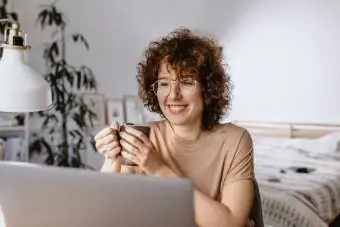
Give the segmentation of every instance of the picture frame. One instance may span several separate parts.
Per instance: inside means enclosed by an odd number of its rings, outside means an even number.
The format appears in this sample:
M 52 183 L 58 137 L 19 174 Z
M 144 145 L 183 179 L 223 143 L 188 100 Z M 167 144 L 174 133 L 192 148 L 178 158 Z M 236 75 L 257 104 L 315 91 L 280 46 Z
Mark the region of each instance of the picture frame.
M 144 108 L 142 103 L 137 95 L 124 95 L 123 98 L 124 102 L 125 122 L 126 123 L 131 123 L 138 124 L 145 123 L 144 115 L 143 114 L 143 110 Z
M 110 125 L 113 122 L 124 123 L 125 121 L 125 115 L 123 99 L 116 98 L 106 99 L 106 124 Z
M 103 94 L 99 93 L 83 93 L 82 96 L 83 101 L 95 114 L 96 112 L 97 117 L 92 119 L 93 123 L 93 127 L 103 126 L 106 125 L 106 116 L 105 112 L 106 108 L 105 101 L 105 97 Z M 91 125 L 91 123 L 89 122 L 85 122 L 89 125 Z

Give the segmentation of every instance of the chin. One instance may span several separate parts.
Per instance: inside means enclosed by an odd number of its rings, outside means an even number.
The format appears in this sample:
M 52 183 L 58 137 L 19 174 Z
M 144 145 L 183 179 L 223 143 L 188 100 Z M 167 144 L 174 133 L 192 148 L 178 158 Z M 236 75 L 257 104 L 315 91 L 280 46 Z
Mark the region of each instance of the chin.
M 169 121 L 171 124 L 178 125 L 183 125 L 192 124 L 193 122 L 192 120 L 193 110 L 190 105 L 172 106 L 165 105 L 163 110 L 165 116 Z

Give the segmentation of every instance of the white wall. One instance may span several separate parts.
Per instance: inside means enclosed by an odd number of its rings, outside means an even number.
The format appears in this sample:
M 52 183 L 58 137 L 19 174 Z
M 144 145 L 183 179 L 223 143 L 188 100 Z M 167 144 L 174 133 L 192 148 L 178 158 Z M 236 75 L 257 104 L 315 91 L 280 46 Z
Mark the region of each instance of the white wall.
M 227 53 L 235 86 L 235 90 L 232 117 L 239 120 L 279 121 L 301 122 L 340 123 L 340 103 L 338 99 L 340 95 L 340 68 L 339 64 L 340 58 L 340 1 L 325 0 L 273 1 L 258 1 L 238 22 L 235 30 L 226 36 Z
M 234 20 L 233 13 L 241 11 L 244 5 L 232 3 L 232 1 L 222 1 L 216 0 L 213 5 L 206 0 L 181 0 L 165 1 L 143 0 L 136 1 L 106 0 L 89 1 L 79 0 L 59 0 L 58 4 L 69 19 L 69 32 L 82 32 L 90 43 L 91 49 L 90 54 L 76 46 L 69 46 L 68 58 L 76 64 L 88 64 L 94 71 L 100 84 L 100 90 L 110 97 L 120 96 L 124 94 L 136 94 L 136 65 L 148 43 L 153 39 L 166 34 L 171 30 L 179 26 L 187 26 L 200 29 L 219 37 L 223 37 L 228 26 L 231 27 Z M 50 38 L 50 33 L 41 31 L 35 22 L 38 12 L 38 7 L 43 4 L 51 3 L 51 0 L 13 0 L 14 9 L 20 14 L 22 26 L 29 34 L 29 41 L 33 47 L 31 54 L 31 63 L 41 72 L 45 71 L 42 61 L 42 44 Z

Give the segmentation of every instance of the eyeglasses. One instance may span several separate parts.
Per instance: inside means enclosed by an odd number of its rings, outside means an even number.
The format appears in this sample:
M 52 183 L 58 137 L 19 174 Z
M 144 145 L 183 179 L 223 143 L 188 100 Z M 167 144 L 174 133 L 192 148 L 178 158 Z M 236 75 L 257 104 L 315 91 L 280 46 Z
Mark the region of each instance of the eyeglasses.
M 152 88 L 155 94 L 165 96 L 170 94 L 171 88 L 171 84 L 175 84 L 179 86 L 180 92 L 184 95 L 191 95 L 195 93 L 197 88 L 198 81 L 194 79 L 190 78 L 183 78 L 185 79 L 174 80 L 176 81 L 169 79 L 160 79 L 155 82 L 152 86 Z

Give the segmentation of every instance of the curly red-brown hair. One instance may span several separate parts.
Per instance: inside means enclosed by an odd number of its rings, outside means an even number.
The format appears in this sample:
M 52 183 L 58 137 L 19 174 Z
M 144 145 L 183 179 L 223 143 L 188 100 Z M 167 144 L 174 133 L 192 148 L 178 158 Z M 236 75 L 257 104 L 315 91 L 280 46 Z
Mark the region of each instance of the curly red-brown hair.
M 151 111 L 159 114 L 164 117 L 158 102 L 157 97 L 153 91 L 152 86 L 154 82 L 158 79 L 158 73 L 161 65 L 164 61 L 174 69 L 180 77 L 183 71 L 190 71 L 196 74 L 201 89 L 204 102 L 204 107 L 203 111 L 202 124 L 205 130 L 210 130 L 219 122 L 230 106 L 231 102 L 231 81 L 223 61 L 223 55 L 220 47 L 215 39 L 196 35 L 189 29 L 181 27 L 173 31 L 168 35 L 150 43 L 144 54 L 144 59 L 137 65 L 137 80 L 139 84 L 139 95 L 144 105 Z

